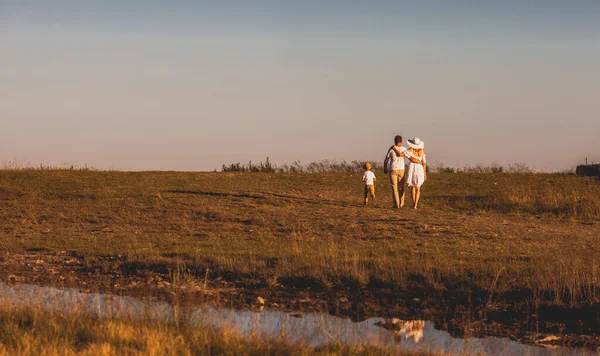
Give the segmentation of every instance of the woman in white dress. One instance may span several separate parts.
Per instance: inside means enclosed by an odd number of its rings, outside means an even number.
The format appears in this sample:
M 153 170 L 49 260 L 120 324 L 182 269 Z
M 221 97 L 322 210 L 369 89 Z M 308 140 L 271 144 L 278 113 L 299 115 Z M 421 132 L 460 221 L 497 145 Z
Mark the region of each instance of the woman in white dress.
M 406 156 L 410 162 L 408 166 L 406 180 L 409 186 L 412 190 L 412 198 L 415 210 L 417 209 L 421 194 L 420 189 L 423 183 L 426 181 L 427 177 L 426 168 L 427 168 L 426 161 L 426 156 L 424 150 L 424 142 L 417 137 L 413 139 L 408 139 L 408 145 L 410 148 L 407 152 Z

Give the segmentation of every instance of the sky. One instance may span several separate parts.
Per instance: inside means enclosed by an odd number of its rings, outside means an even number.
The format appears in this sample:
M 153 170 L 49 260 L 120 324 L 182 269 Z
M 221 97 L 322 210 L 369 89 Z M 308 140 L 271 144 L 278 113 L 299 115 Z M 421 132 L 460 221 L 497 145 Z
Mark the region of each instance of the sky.
M 249 0 L 192 1 L 118 0 L 0 0 L 0 163 L 17 162 L 23 165 L 86 165 L 100 169 L 141 170 L 211 170 L 228 163 L 264 160 L 267 156 L 277 164 L 333 159 L 382 161 L 396 134 L 423 139 L 429 163 L 457 167 L 494 163 L 524 163 L 540 171 L 565 171 L 586 159 L 600 163 L 600 2 L 592 0 L 417 1 Z

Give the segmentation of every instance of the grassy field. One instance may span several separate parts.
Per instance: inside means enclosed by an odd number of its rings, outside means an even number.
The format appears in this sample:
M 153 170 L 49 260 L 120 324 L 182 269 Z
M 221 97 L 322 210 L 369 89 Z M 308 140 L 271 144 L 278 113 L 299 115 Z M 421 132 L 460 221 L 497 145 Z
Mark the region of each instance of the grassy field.
M 0 171 L 0 278 L 38 283 L 67 284 L 78 288 L 122 292 L 129 285 L 159 274 L 169 284 L 196 283 L 198 291 L 228 284 L 243 289 L 258 289 L 285 304 L 281 291 L 296 293 L 308 290 L 357 298 L 369 294 L 377 303 L 378 293 L 414 298 L 455 299 L 465 303 L 477 303 L 491 310 L 502 310 L 524 304 L 537 307 L 597 308 L 600 302 L 600 181 L 568 175 L 432 173 L 423 189 L 421 210 L 391 209 L 392 200 L 387 177 L 378 175 L 376 205 L 363 207 L 360 175 L 335 173 L 317 174 L 222 173 L 47 171 L 23 171 Z

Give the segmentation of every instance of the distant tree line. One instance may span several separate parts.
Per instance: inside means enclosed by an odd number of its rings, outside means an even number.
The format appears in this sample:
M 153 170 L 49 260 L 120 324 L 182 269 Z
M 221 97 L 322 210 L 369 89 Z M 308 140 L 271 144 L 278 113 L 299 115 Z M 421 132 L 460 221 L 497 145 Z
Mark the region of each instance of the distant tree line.
M 271 163 L 269 158 L 267 157 L 266 161 L 255 164 L 251 162 L 247 164 L 235 163 L 227 165 L 222 165 L 222 172 L 253 172 L 276 173 L 296 173 L 300 174 L 307 173 L 356 173 L 363 172 L 366 161 L 356 160 L 351 161 L 323 160 L 305 164 L 299 161 L 295 161 L 291 164 L 285 164 L 278 166 Z M 443 163 L 432 164 L 427 166 L 428 171 L 440 173 L 471 173 L 494 174 L 510 173 L 511 174 L 526 174 L 535 173 L 532 168 L 523 163 L 515 163 L 507 165 L 501 165 L 496 163 L 488 164 L 481 164 L 459 168 L 445 166 Z M 382 163 L 375 161 L 371 161 L 374 172 L 383 171 Z M 575 174 L 575 168 L 553 173 L 571 174 Z
M 510 164 L 507 166 L 501 165 L 496 163 L 488 164 L 480 164 L 472 166 L 467 166 L 460 168 L 448 167 L 443 164 L 444 163 L 440 163 L 435 165 L 431 165 L 431 170 L 435 172 L 442 173 L 486 173 L 490 174 L 509 173 L 534 173 L 533 169 L 526 165 L 527 164 L 519 163 Z
M 279 166 L 272 164 L 267 156 L 266 161 L 255 164 L 251 162 L 247 164 L 235 163 L 227 165 L 222 164 L 222 172 L 253 172 L 276 173 L 349 173 L 355 173 L 364 171 L 364 166 L 367 161 L 360 161 L 356 160 L 349 162 L 344 160 L 340 161 L 332 160 L 324 160 L 313 162 L 309 164 L 303 164 L 299 161 L 295 161 L 291 164 L 286 164 Z M 371 161 L 374 171 L 381 169 L 381 164 Z
M 278 168 L 271 163 L 268 156 L 265 163 L 261 162 L 258 164 L 253 164 L 251 160 L 247 165 L 239 163 L 235 163 L 228 165 L 222 164 L 222 172 L 259 172 L 270 173 L 277 172 Z

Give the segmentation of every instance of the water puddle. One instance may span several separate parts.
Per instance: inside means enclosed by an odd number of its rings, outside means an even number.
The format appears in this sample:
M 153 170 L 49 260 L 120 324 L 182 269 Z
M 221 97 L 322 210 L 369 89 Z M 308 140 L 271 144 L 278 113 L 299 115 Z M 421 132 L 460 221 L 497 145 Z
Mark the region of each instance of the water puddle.
M 381 318 L 373 318 L 357 323 L 350 320 L 325 314 L 313 313 L 291 313 L 276 311 L 238 311 L 210 306 L 190 307 L 176 307 L 165 302 L 146 301 L 134 298 L 109 295 L 80 293 L 76 290 L 51 288 L 25 284 L 11 285 L 0 283 L 0 304 L 21 307 L 38 307 L 48 311 L 65 313 L 70 311 L 81 310 L 101 318 L 121 317 L 128 318 L 147 318 L 169 322 L 184 319 L 193 325 L 225 327 L 237 330 L 242 336 L 268 337 L 285 340 L 290 343 L 300 343 L 315 347 L 335 341 L 350 345 L 369 344 L 395 350 L 440 352 L 452 354 L 501 355 L 599 355 L 592 350 L 567 348 L 563 347 L 548 348 L 525 345 L 512 340 L 494 337 L 461 339 L 451 337 L 447 332 L 435 329 L 432 322 L 417 320 L 388 320 Z

